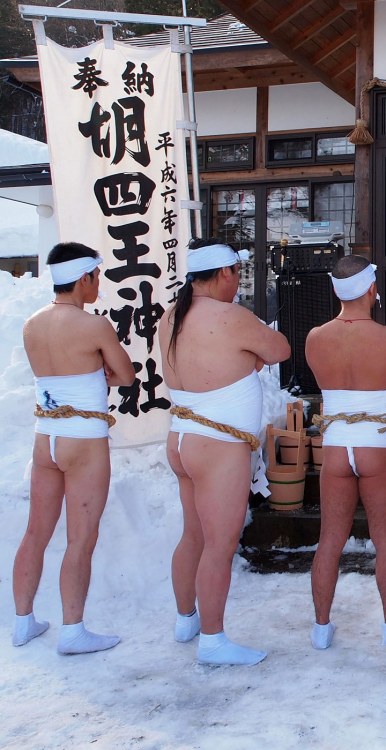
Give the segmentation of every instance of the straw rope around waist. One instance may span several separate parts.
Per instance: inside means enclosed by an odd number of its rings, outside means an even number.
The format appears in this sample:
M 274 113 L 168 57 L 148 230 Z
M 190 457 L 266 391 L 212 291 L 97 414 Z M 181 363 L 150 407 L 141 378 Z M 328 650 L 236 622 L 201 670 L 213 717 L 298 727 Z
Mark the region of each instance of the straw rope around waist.
M 170 409 L 170 413 L 182 419 L 191 419 L 191 420 L 206 426 L 212 427 L 220 432 L 229 434 L 241 440 L 250 444 L 251 451 L 255 451 L 260 446 L 260 442 L 256 436 L 249 432 L 243 431 L 226 424 L 216 422 L 206 417 L 196 414 L 189 408 L 179 406 L 175 406 Z
M 386 413 L 375 415 L 370 415 L 365 412 L 351 414 L 339 413 L 335 415 L 321 415 L 315 414 L 312 418 L 312 423 L 320 428 L 320 434 L 323 434 L 333 421 L 344 421 L 348 424 L 353 424 L 363 422 L 372 422 L 386 425 Z M 378 429 L 378 433 L 386 433 L 386 426 Z
M 75 416 L 80 416 L 86 419 L 93 418 L 101 419 L 107 422 L 110 429 L 116 422 L 116 419 L 111 414 L 97 411 L 91 411 L 76 409 L 69 405 L 64 405 L 48 410 L 44 410 L 38 403 L 33 414 L 38 417 L 46 417 L 54 419 L 65 418 L 69 418 Z

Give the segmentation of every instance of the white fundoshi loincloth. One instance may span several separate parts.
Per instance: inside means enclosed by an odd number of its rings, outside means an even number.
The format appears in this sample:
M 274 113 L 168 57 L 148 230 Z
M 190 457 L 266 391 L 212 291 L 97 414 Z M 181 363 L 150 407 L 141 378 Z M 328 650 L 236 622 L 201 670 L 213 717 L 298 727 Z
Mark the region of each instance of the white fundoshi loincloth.
M 216 422 L 229 425 L 241 431 L 250 433 L 257 436 L 260 432 L 262 409 L 262 388 L 258 373 L 254 370 L 249 375 L 227 386 L 199 393 L 174 389 L 170 389 L 170 396 L 174 405 L 191 409 L 194 413 Z M 170 431 L 179 433 L 179 449 L 181 444 L 184 434 L 196 434 L 227 442 L 245 442 L 229 433 L 220 432 L 213 427 L 201 424 L 190 419 L 183 419 L 173 414 L 171 422 Z M 265 496 L 269 495 L 265 473 L 265 467 L 259 448 L 257 466 L 255 470 L 252 485 L 253 492 L 259 492 Z
M 104 370 L 101 368 L 94 372 L 76 375 L 35 377 L 36 401 L 44 410 L 48 410 L 65 405 L 69 405 L 79 410 L 108 413 L 107 384 Z M 56 437 L 82 438 L 97 438 L 108 437 L 109 428 L 107 422 L 97 417 L 86 418 L 76 415 L 69 418 L 62 418 L 38 417 L 34 428 L 37 433 L 49 435 L 51 456 L 54 462 L 54 446 Z
M 386 448 L 386 434 L 378 431 L 382 425 L 376 422 L 362 421 L 347 424 L 343 419 L 331 422 L 323 434 L 323 446 L 342 446 L 347 448 L 349 461 L 354 473 L 358 476 L 355 464 L 353 448 L 366 447 L 377 447 Z M 323 411 L 328 424 L 328 416 L 343 413 L 348 416 L 364 412 L 370 416 L 384 414 L 386 410 L 386 391 L 338 390 L 322 390 L 323 406 Z

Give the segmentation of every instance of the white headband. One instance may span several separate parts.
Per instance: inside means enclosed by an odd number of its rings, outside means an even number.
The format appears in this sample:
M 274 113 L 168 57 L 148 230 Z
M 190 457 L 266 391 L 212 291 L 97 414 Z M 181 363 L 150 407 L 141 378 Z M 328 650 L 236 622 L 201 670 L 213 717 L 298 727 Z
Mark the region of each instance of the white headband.
M 347 278 L 339 279 L 335 278 L 330 272 L 335 293 L 338 298 L 343 301 L 349 301 L 354 300 L 362 296 L 367 292 L 371 285 L 376 280 L 375 273 L 377 266 L 373 264 L 369 264 L 368 266 L 356 274 Z
M 216 244 L 216 245 L 206 246 L 193 250 L 188 251 L 187 260 L 188 272 L 196 272 L 232 266 L 238 263 L 249 260 L 249 250 L 241 250 L 237 252 L 233 251 L 228 245 Z
M 102 263 L 103 259 L 99 256 L 95 258 L 89 257 L 83 257 L 59 263 L 50 264 L 49 267 L 54 285 L 64 285 L 78 280 L 86 273 L 90 273 L 96 269 L 98 265 Z

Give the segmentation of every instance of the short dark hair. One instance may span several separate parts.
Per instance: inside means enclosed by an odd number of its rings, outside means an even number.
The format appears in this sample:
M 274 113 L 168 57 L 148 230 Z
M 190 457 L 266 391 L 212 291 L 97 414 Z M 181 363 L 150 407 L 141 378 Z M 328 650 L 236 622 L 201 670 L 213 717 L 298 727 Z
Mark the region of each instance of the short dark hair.
M 48 254 L 47 261 L 47 265 L 59 263 L 77 259 L 77 258 L 88 257 L 97 258 L 100 254 L 93 249 L 83 244 L 75 242 L 62 242 L 55 245 Z M 75 281 L 64 284 L 54 284 L 53 289 L 56 294 L 73 292 L 76 282 Z M 93 277 L 93 272 L 88 273 L 92 279 Z
M 348 278 L 360 272 L 370 265 L 370 261 L 362 256 L 350 254 L 338 260 L 332 270 L 332 276 L 337 279 L 343 279 Z

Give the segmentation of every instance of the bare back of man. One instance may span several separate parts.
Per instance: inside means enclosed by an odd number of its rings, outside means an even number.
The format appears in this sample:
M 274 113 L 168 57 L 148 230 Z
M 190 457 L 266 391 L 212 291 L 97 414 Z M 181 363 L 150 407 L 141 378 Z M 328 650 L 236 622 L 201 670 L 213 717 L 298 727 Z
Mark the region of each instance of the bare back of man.
M 366 510 L 371 538 L 377 550 L 377 581 L 386 617 L 386 521 L 384 491 L 386 476 L 386 442 L 378 433 L 379 423 L 360 422 L 350 425 L 338 420 L 326 428 L 323 451 L 324 455 L 320 480 L 321 498 L 321 528 L 320 539 L 312 570 L 312 584 L 316 618 L 312 639 L 315 648 L 324 648 L 330 645 L 335 627 L 329 621 L 339 568 L 340 555 L 350 533 L 356 508 L 360 497 Z M 376 288 L 373 282 L 367 292 L 359 298 L 342 302 L 342 311 L 338 317 L 321 327 L 311 330 L 306 342 L 306 358 L 323 393 L 325 414 L 365 412 L 372 413 L 371 406 L 375 401 L 375 412 L 386 412 L 386 329 L 371 319 L 371 309 L 375 302 Z M 327 404 L 337 404 L 334 411 Z M 369 430 L 374 434 L 367 437 Z
M 66 500 L 67 534 L 68 542 L 61 569 L 60 582 L 63 611 L 63 623 L 58 649 L 62 653 L 81 653 L 109 648 L 119 642 L 116 636 L 97 636 L 83 627 L 83 612 L 90 580 L 92 554 L 97 540 L 100 519 L 106 503 L 110 478 L 110 463 L 107 424 L 101 418 L 74 416 L 67 419 L 37 419 L 31 479 L 30 512 L 28 527 L 15 559 L 14 572 L 14 593 L 16 608 L 16 620 L 13 645 L 22 645 L 43 632 L 33 617 L 33 603 L 43 568 L 44 553 L 60 515 L 64 495 Z M 58 294 L 54 303 L 40 310 L 27 321 L 24 328 L 24 345 L 39 389 L 44 395 L 43 406 L 49 409 L 58 406 L 58 395 L 73 397 L 82 406 L 90 404 L 88 410 L 106 412 L 107 384 L 132 383 L 134 372 L 130 359 L 120 345 L 114 329 L 104 317 L 91 315 L 83 310 L 83 304 L 95 301 L 98 291 L 99 268 L 95 268 L 92 275 L 86 274 L 76 281 L 71 292 Z
M 175 636 L 177 640 L 190 640 L 200 628 L 198 617 L 188 625 L 188 614 L 194 612 L 197 595 L 201 621 L 199 660 L 208 663 L 258 663 L 266 654 L 224 640 L 223 625 L 224 610 L 230 583 L 231 565 L 245 518 L 250 486 L 251 453 L 249 444 L 241 441 L 228 443 L 222 433 L 197 434 L 194 425 L 168 433 L 168 460 L 178 478 L 184 517 L 184 531 L 173 557 L 172 574 L 178 612 Z M 161 320 L 159 334 L 165 380 L 171 391 L 209 400 L 209 405 L 214 408 L 217 401 L 221 423 L 231 424 L 230 409 L 239 407 L 233 401 L 233 388 L 248 388 L 249 378 L 266 363 L 276 362 L 289 356 L 290 350 L 285 337 L 264 325 L 248 310 L 231 303 L 238 286 L 238 271 L 224 266 L 210 281 L 193 281 L 192 301 L 178 334 L 174 357 L 170 348 L 174 319 L 174 308 L 169 309 Z M 258 411 L 262 404 L 256 404 L 256 426 L 259 421 Z M 254 395 L 249 408 L 254 409 Z

